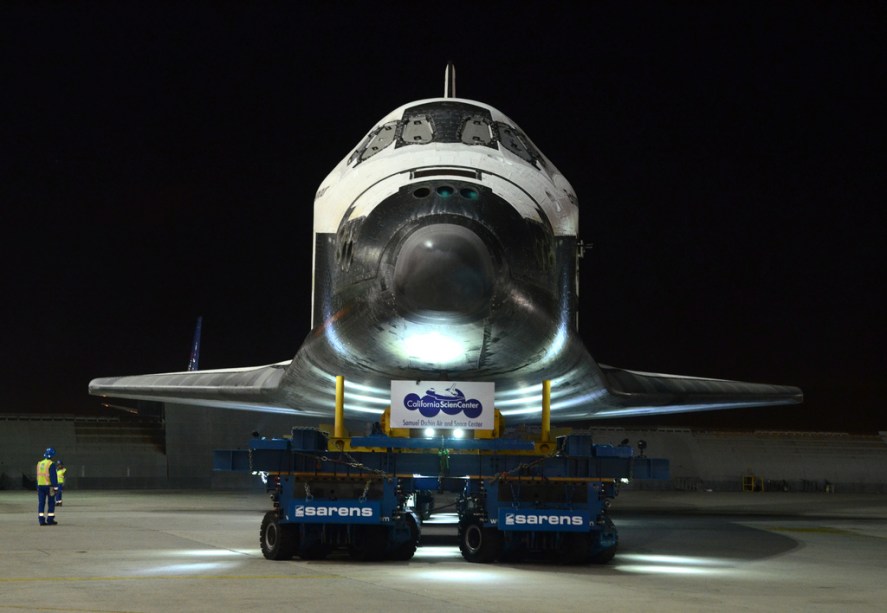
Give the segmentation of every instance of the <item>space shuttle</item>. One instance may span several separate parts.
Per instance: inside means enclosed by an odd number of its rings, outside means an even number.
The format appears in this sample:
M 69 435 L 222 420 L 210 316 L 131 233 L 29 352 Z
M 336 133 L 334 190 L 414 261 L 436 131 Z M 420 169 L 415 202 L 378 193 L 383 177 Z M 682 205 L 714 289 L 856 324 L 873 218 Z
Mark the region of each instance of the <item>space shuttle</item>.
M 596 363 L 577 333 L 578 267 L 583 247 L 578 235 L 579 203 L 569 182 L 511 118 L 486 103 L 455 97 L 455 69 L 447 66 L 443 97 L 415 101 L 398 108 L 380 119 L 321 183 L 314 200 L 312 329 L 292 359 L 263 366 L 97 378 L 88 384 L 91 395 L 330 417 L 334 409 L 337 376 L 344 376 L 344 410 L 347 418 L 373 420 L 391 403 L 391 381 L 495 382 L 495 406 L 508 423 L 539 420 L 543 381 L 550 381 L 550 420 L 572 423 L 589 419 L 800 403 L 803 395 L 797 387 L 633 371 Z

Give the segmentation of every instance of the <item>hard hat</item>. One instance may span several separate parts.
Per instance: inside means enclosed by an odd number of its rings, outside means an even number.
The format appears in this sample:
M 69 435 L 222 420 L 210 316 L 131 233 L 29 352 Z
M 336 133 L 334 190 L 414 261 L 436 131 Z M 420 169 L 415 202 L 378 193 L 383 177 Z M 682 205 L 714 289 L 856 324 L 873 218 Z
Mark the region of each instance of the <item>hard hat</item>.
M 53 457 L 57 454 L 56 453 L 55 449 L 51 447 L 48 447 L 44 453 L 44 458 L 48 459 Z

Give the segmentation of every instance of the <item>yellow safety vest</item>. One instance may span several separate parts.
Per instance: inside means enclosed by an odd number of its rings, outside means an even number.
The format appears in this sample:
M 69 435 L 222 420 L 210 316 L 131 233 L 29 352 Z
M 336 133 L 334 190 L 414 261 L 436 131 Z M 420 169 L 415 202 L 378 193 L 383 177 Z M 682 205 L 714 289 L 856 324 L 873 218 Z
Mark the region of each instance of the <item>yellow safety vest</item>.
M 65 481 L 65 475 L 67 468 L 63 467 L 57 469 L 57 480 L 59 485 L 63 485 Z
M 50 459 L 44 459 L 37 463 L 37 486 L 46 486 L 51 485 L 50 468 L 54 461 Z

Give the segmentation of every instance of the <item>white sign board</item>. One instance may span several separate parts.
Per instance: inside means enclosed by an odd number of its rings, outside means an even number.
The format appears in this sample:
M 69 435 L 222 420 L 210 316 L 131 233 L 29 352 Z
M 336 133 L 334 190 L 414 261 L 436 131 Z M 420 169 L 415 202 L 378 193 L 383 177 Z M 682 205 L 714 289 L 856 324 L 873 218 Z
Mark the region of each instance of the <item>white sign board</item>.
M 491 382 L 413 381 L 391 381 L 391 428 L 458 428 L 476 430 L 490 430 L 494 428 L 494 402 L 495 384 Z

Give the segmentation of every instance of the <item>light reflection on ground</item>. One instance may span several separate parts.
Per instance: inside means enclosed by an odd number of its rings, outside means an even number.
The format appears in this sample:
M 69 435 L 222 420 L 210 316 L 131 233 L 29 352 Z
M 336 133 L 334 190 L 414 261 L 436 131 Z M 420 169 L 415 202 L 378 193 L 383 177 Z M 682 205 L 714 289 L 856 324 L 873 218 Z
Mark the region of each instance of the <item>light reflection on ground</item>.
M 457 559 L 461 559 L 461 553 L 458 547 L 454 546 L 422 546 L 417 549 L 413 558 L 414 560 L 433 559 L 443 559 L 448 558 Z
M 617 554 L 614 564 L 615 569 L 621 572 L 643 574 L 694 575 L 722 575 L 733 571 L 733 565 L 727 561 L 715 558 L 706 557 L 641 554 Z

